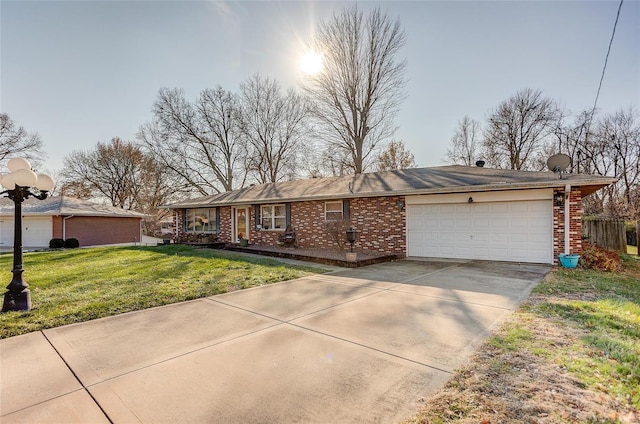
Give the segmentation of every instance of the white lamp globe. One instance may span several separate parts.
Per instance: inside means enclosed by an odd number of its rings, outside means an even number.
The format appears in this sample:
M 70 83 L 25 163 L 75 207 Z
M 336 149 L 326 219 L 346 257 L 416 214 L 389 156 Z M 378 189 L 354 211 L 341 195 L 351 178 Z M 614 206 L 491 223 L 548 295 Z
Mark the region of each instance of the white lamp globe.
M 8 161 L 7 166 L 10 171 L 13 172 L 23 169 L 27 170 L 31 170 L 31 166 L 30 162 L 26 159 L 22 158 L 13 158 Z
M 23 187 L 30 187 L 34 186 L 37 182 L 37 174 L 31 170 L 25 169 L 19 169 L 11 174 L 16 185 Z
M 0 180 L 0 185 L 9 190 L 11 190 L 15 189 L 15 182 L 14 182 L 12 174 L 4 174 Z
M 45 191 L 50 191 L 54 188 L 55 183 L 54 179 L 48 175 L 44 174 L 38 174 L 37 177 L 37 181 L 35 185 L 35 186 L 38 190 Z

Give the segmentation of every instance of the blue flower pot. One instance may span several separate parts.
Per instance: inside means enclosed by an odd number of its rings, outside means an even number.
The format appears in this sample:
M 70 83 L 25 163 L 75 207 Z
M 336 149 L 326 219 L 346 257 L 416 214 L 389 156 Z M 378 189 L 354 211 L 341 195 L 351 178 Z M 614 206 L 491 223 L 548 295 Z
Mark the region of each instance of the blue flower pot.
M 560 262 L 563 267 L 570 268 L 576 268 L 577 265 L 579 260 L 580 256 L 579 254 L 560 254 L 559 257 Z

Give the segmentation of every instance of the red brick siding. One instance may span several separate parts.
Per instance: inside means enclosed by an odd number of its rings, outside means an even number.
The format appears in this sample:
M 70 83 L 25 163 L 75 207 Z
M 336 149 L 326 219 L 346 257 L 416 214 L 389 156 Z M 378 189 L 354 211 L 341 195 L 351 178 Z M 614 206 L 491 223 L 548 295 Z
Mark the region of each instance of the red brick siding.
M 141 218 L 115 217 L 87 217 L 75 216 L 65 221 L 66 229 L 65 238 L 75 238 L 79 240 L 80 246 L 86 246 L 135 242 L 140 242 L 141 233 L 140 226 Z M 62 238 L 62 231 L 60 228 L 60 238 Z M 54 228 L 54 235 L 57 233 Z
M 63 217 L 61 216 L 53 216 L 52 225 L 53 225 L 52 232 L 52 238 L 63 238 Z
M 358 239 L 354 246 L 358 249 L 372 250 L 406 255 L 406 215 L 403 196 L 360 198 L 350 199 L 350 222 L 358 231 Z M 298 246 L 305 248 L 337 248 L 337 244 L 332 238 L 326 227 L 324 217 L 324 201 L 291 202 L 291 225 L 295 228 Z M 581 195 L 580 191 L 572 191 L 568 200 L 570 208 L 570 249 L 572 253 L 581 253 L 582 247 L 581 226 L 582 222 Z M 558 263 L 558 255 L 564 252 L 564 206 L 553 205 L 553 239 L 554 263 Z M 259 246 L 275 246 L 282 231 L 256 231 L 254 205 L 249 209 L 250 219 L 250 241 Z M 232 224 L 232 207 L 220 207 L 220 227 L 219 240 L 227 242 L 231 242 Z M 182 229 L 181 210 L 176 210 L 174 216 L 177 232 Z
M 220 223 L 219 225 L 220 231 L 218 235 L 218 239 L 223 242 L 231 243 L 232 226 L 232 218 L 231 214 L 232 208 L 229 206 L 219 207 L 220 211 L 219 215 L 220 217 Z
M 358 238 L 354 246 L 358 249 L 386 252 L 404 255 L 406 251 L 406 238 L 405 215 L 403 204 L 398 204 L 405 198 L 396 196 L 392 197 L 382 197 L 350 199 L 350 222 L 358 231 Z M 325 223 L 324 208 L 324 201 L 307 201 L 291 203 L 291 225 L 295 228 L 298 247 L 306 248 L 337 248 L 338 245 L 329 232 Z M 253 241 L 256 245 L 275 246 L 282 231 L 265 231 L 253 232 Z M 255 225 L 253 208 L 251 208 L 251 217 L 252 229 Z
M 570 218 L 569 225 L 569 245 L 571 253 L 582 253 L 582 204 L 581 206 L 582 197 L 580 191 L 571 191 L 568 201 L 569 203 Z M 565 205 L 559 206 L 554 204 L 553 209 L 553 232 L 554 264 L 558 264 L 558 255 L 565 252 Z M 563 192 L 563 189 L 553 192 Z
M 406 214 L 404 204 L 404 197 L 394 196 L 390 197 L 353 199 L 351 203 L 351 218 L 353 226 L 359 231 L 356 246 L 360 245 L 364 249 L 406 255 Z

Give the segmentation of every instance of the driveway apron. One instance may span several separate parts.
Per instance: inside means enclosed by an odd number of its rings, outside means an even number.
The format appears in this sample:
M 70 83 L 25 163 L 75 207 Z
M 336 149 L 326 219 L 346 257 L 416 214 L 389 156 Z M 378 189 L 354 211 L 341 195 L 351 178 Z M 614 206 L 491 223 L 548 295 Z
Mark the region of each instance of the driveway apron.
M 549 270 L 548 266 L 473 261 L 461 262 L 406 260 L 335 272 L 206 298 L 33 333 L 0 341 L 0 422 L 26 422 L 201 423 L 366 422 L 398 422 L 416 411 L 419 400 L 441 386 L 500 321 L 510 314 Z

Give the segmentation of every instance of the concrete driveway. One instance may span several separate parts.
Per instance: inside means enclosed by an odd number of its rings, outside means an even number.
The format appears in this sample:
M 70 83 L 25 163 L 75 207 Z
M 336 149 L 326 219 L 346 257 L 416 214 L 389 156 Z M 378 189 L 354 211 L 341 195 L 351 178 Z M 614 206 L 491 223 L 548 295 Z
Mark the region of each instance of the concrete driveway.
M 406 260 L 325 274 L 217 296 L 24 335 L 0 341 L 1 368 L 0 419 L 2 423 L 24 422 L 75 423 L 174 423 L 395 422 L 408 417 L 417 410 L 418 400 L 442 385 L 498 323 L 502 322 L 549 270 L 549 266 L 483 262 L 410 261 Z

